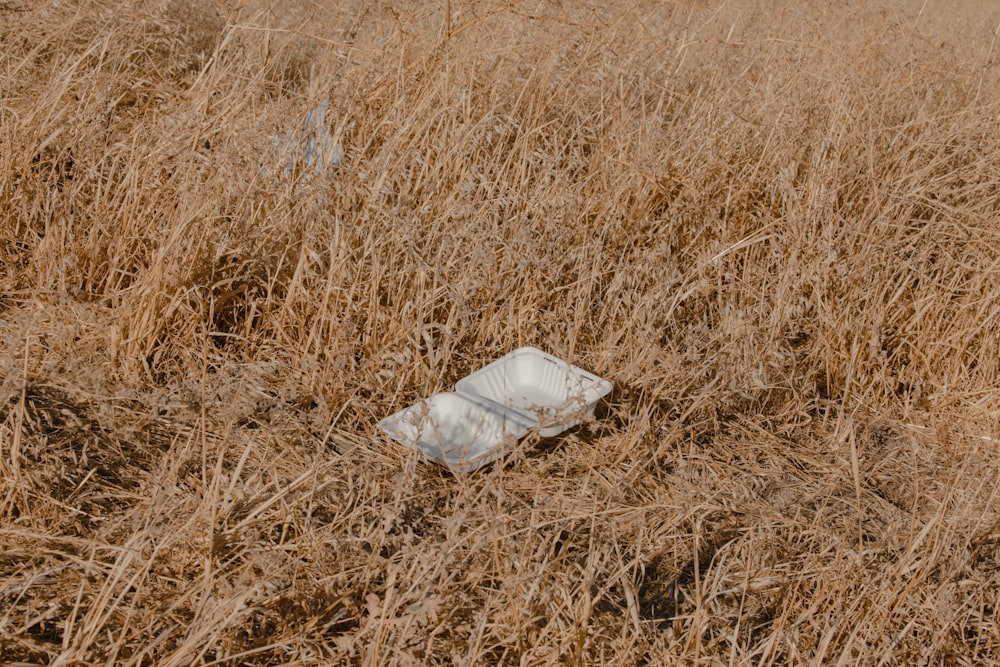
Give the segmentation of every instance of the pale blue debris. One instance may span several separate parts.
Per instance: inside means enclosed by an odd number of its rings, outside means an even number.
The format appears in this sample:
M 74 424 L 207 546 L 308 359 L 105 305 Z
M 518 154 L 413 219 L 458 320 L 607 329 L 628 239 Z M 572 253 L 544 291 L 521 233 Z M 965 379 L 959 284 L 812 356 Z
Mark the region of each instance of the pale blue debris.
M 311 172 L 322 172 L 329 168 L 338 166 L 344 158 L 345 153 L 341 145 L 335 141 L 325 121 L 325 114 L 330 100 L 326 100 L 306 114 L 300 127 L 290 130 L 284 137 L 276 136 L 272 139 L 279 163 L 285 162 L 284 172 L 287 177 L 296 173 Z

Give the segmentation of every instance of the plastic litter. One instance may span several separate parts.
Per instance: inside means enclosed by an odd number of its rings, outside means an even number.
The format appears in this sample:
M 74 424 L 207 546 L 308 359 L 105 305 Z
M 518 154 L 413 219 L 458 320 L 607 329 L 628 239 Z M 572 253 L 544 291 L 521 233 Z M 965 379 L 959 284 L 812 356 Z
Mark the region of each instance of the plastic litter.
M 528 431 L 530 426 L 522 416 L 476 399 L 449 392 L 433 395 L 382 420 L 378 427 L 406 447 L 422 452 L 428 458 L 460 472 L 471 471 L 501 456 L 522 436 Z
M 542 437 L 552 437 L 580 423 L 593 414 L 598 400 L 610 392 L 612 387 L 610 382 L 532 346 L 517 349 L 456 383 L 456 391 L 468 395 L 478 396 L 501 405 L 522 415 L 538 428 Z
M 597 402 L 611 391 L 611 382 L 531 346 L 515 350 L 459 381 L 454 392 L 437 393 L 384 419 L 378 424 L 380 429 L 399 443 L 459 472 L 470 472 L 502 456 L 509 451 L 517 440 L 534 427 L 542 437 L 552 437 L 580 423 L 593 414 Z
M 276 135 L 272 140 L 278 163 L 284 163 L 284 174 L 288 177 L 298 173 L 321 172 L 328 168 L 339 166 L 344 157 L 345 153 L 341 145 L 335 141 L 325 121 L 325 116 L 330 100 L 325 100 L 306 114 L 299 127 L 291 130 L 284 136 Z

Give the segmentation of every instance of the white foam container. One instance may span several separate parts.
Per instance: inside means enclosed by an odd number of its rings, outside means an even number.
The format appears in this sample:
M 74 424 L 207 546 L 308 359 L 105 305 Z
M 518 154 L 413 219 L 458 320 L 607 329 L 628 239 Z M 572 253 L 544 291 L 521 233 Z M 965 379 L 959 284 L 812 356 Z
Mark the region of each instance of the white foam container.
M 523 417 L 530 425 L 539 427 L 539 434 L 544 437 L 554 436 L 592 416 L 597 402 L 611 391 L 612 385 L 606 380 L 534 347 L 521 347 L 459 381 L 456 385 L 456 391 L 461 394 L 478 397 L 494 403 Z
M 419 451 L 429 458 L 458 472 L 470 472 L 498 458 L 509 451 L 516 441 L 529 430 L 530 424 L 523 415 L 475 397 L 449 392 L 435 394 L 384 419 L 379 424 L 380 429 L 405 447 Z

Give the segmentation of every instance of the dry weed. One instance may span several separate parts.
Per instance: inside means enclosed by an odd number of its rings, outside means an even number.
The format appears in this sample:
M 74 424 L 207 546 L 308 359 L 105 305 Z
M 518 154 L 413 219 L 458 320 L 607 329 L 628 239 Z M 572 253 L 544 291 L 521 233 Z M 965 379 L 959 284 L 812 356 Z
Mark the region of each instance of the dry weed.
M 997 458 L 1000 360 L 1000 98 L 993 8 L 933 13 L 921 5 L 839 2 L 820 9 L 784 3 L 527 2 L 233 3 L 84 1 L 0 6 L 0 661 L 50 665 L 383 664 L 987 664 L 1000 661 L 1000 465 Z M 388 442 L 374 427 L 381 417 L 525 343 L 538 345 L 615 381 L 615 390 L 594 420 L 557 440 L 530 438 L 505 460 L 467 477 L 447 474 Z M 327 126 L 343 157 L 320 172 L 275 150 L 325 100 Z

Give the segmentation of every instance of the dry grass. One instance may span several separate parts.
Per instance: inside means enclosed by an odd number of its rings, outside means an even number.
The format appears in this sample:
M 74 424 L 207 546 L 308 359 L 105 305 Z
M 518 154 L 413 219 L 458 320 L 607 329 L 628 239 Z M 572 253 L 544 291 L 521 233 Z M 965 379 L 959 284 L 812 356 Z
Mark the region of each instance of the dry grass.
M 979 665 L 1000 662 L 1000 386 L 1000 87 L 995 10 L 956 6 L 938 14 L 856 1 L 803 10 L 798 3 L 518 2 L 248 3 L 211 9 L 196 0 L 7 2 L 0 10 L 0 661 L 53 665 L 366 664 L 750 664 Z M 506 460 L 469 476 L 453 476 L 386 441 L 374 427 L 380 418 L 523 343 L 537 345 L 614 380 L 616 389 L 596 420 L 555 441 L 530 440 Z M 299 162 L 288 177 L 273 142 L 327 98 L 329 129 L 345 153 L 339 165 L 315 173 Z

